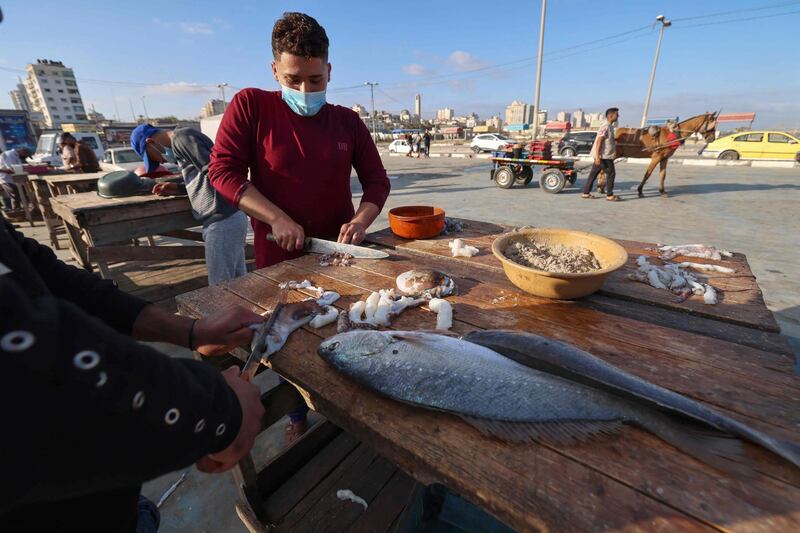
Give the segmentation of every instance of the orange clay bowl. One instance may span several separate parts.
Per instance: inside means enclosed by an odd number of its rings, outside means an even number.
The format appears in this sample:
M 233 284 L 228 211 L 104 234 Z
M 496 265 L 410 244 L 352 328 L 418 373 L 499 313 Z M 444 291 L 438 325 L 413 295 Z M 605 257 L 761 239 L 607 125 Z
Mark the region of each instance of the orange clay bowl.
M 445 214 L 444 210 L 438 207 L 424 206 L 405 206 L 393 208 L 389 212 L 388 217 L 391 230 L 394 234 L 402 238 L 411 239 L 428 239 L 439 235 L 445 226 Z
M 513 284 L 526 292 L 541 297 L 557 299 L 574 299 L 590 295 L 600 289 L 610 274 L 624 265 L 629 257 L 626 250 L 613 240 L 595 234 L 565 229 L 540 228 L 522 230 L 502 235 L 493 242 L 492 251 L 502 264 L 506 275 Z M 587 273 L 554 273 L 525 266 L 512 261 L 503 254 L 508 244 L 523 240 L 533 241 L 549 245 L 557 244 L 588 249 L 594 253 L 602 268 Z

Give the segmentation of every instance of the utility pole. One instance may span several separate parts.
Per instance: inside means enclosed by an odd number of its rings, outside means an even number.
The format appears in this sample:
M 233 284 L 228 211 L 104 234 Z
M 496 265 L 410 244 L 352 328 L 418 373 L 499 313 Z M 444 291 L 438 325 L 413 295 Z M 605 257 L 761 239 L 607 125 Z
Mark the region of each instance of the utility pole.
M 146 106 L 145 102 L 145 98 L 144 94 L 141 98 L 142 101 L 145 118 L 149 123 L 149 117 Z
M 227 82 L 224 82 L 219 84 L 216 86 L 220 89 L 221 95 L 221 99 L 223 103 L 223 113 L 225 112 L 226 108 L 225 92 L 225 88 L 229 85 Z
M 372 130 L 373 140 L 376 141 L 375 113 L 374 94 L 374 87 L 380 84 L 376 82 L 365 82 L 364 85 L 370 86 L 371 94 L 372 119 Z
M 534 140 L 538 137 L 539 120 L 540 98 L 541 77 L 542 69 L 543 50 L 545 26 L 546 4 L 546 0 L 542 0 L 541 16 L 539 36 L 539 41 L 536 82 L 535 91 L 533 126 L 533 138 Z
M 656 51 L 647 93 L 640 127 L 645 128 L 646 124 L 654 81 L 656 73 L 657 65 L 659 58 L 664 29 L 671 26 L 671 21 L 665 19 L 665 15 L 658 15 L 655 20 L 661 23 Z
M 129 102 L 130 108 L 132 115 L 132 119 L 134 123 L 137 123 L 137 121 L 131 98 L 129 96 Z

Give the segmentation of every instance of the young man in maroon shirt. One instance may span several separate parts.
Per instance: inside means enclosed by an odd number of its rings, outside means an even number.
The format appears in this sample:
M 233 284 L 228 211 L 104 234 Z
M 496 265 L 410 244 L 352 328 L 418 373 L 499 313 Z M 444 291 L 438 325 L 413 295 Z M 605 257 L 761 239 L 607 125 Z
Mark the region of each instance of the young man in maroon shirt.
M 227 109 L 218 131 L 209 169 L 210 182 L 226 199 L 251 216 L 255 235 L 256 267 L 261 268 L 301 255 L 304 237 L 309 236 L 356 244 L 363 240 L 367 228 L 378 215 L 390 191 L 390 185 L 379 155 L 367 128 L 356 113 L 346 108 L 325 103 L 325 91 L 330 78 L 331 66 L 328 62 L 328 39 L 324 29 L 310 16 L 299 13 L 287 13 L 275 23 L 272 36 L 273 73 L 281 88 L 280 92 L 248 88 L 236 94 Z M 364 191 L 359 208 L 354 212 L 350 187 L 350 174 L 354 167 Z M 267 233 L 274 233 L 277 243 L 266 241 Z
M 390 191 L 389 181 L 377 150 L 367 128 L 355 112 L 343 107 L 325 103 L 325 93 L 330 77 L 331 66 L 328 62 L 328 38 L 324 29 L 310 16 L 300 13 L 287 13 L 274 24 L 272 36 L 272 73 L 282 89 L 274 92 L 249 87 L 236 94 L 227 108 L 217 133 L 208 173 L 210 181 L 223 197 L 250 216 L 255 234 L 256 267 L 261 268 L 301 255 L 305 236 L 309 236 L 356 244 L 363 240 L 367 229 L 380 212 Z M 306 412 L 291 413 L 291 423 L 287 430 L 288 441 L 294 440 L 306 430 Z M 350 185 L 350 173 L 354 167 L 364 192 L 358 210 L 354 210 Z M 275 234 L 276 242 L 266 240 L 269 233 Z

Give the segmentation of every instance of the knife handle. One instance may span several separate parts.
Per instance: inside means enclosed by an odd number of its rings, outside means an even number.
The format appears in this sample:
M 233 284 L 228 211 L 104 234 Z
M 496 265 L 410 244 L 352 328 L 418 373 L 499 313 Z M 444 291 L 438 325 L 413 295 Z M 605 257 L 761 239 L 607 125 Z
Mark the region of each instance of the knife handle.
M 277 243 L 277 239 L 275 235 L 272 233 L 268 233 L 266 237 L 268 241 Z M 306 237 L 304 241 L 304 249 L 308 249 L 310 247 L 311 243 L 311 239 L 310 237 Z

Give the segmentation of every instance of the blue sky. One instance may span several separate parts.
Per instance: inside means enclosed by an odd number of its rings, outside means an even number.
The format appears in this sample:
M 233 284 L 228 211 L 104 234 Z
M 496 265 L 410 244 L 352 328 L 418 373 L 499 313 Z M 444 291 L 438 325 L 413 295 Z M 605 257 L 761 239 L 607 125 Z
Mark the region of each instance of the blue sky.
M 269 70 L 271 25 L 288 9 L 310 13 L 325 27 L 331 40 L 332 81 L 328 101 L 345 105 L 369 104 L 368 88 L 337 90 L 370 81 L 379 81 L 375 106 L 396 112 L 403 108 L 413 109 L 414 93 L 421 92 L 426 117 L 447 104 L 459 114 L 475 111 L 483 118 L 501 112 L 513 98 L 533 102 L 540 2 L 536 0 L 394 2 L 376 0 L 264 2 L 245 0 L 98 1 L 0 0 L 6 18 L 0 27 L 0 107 L 11 107 L 7 94 L 19 75 L 12 70 L 40 58 L 57 59 L 74 68 L 85 102 L 110 117 L 131 118 L 130 102 L 141 115 L 143 95 L 150 116 L 173 114 L 183 117 L 196 116 L 205 101 L 219 94 L 215 84 L 225 81 L 234 87 L 277 88 Z M 720 108 L 728 112 L 757 111 L 757 127 L 800 128 L 800 40 L 800 3 L 775 0 L 639 1 L 551 0 L 548 8 L 541 104 L 552 113 L 581 107 L 588 112 L 617 104 L 622 110 L 622 123 L 638 124 L 657 39 L 657 30 L 647 27 L 660 12 L 677 21 L 666 32 L 649 116 L 686 116 Z M 764 6 L 776 7 L 684 20 L 679 19 Z M 636 32 L 586 45 L 581 44 L 641 28 Z

